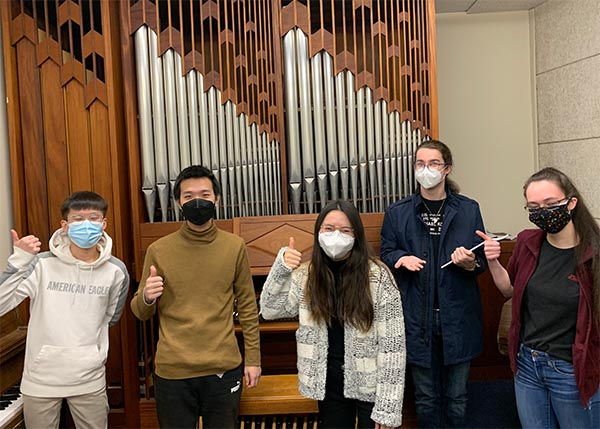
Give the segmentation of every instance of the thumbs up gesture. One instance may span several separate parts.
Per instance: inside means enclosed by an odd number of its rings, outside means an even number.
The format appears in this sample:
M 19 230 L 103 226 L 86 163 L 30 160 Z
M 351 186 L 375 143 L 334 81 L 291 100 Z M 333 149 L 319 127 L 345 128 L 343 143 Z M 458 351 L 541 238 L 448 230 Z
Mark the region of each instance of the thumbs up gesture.
M 491 238 L 481 231 L 477 230 L 476 234 L 484 240 L 484 252 L 487 260 L 491 260 L 498 259 L 501 254 L 501 246 L 499 242 Z
M 143 296 L 145 301 L 149 304 L 154 303 L 155 300 L 162 295 L 163 291 L 163 278 L 157 275 L 157 271 L 153 264 L 150 268 L 150 274 L 147 278 L 143 290 Z
M 38 237 L 32 235 L 28 235 L 19 239 L 18 233 L 13 229 L 11 229 L 11 233 L 13 244 L 13 246 L 21 249 L 30 254 L 35 255 L 40 252 L 41 246 L 41 242 Z
M 298 268 L 301 262 L 301 256 L 302 256 L 301 252 L 295 249 L 295 241 L 293 237 L 290 237 L 289 242 L 288 248 L 284 251 L 283 258 L 285 265 L 292 269 L 292 270 Z

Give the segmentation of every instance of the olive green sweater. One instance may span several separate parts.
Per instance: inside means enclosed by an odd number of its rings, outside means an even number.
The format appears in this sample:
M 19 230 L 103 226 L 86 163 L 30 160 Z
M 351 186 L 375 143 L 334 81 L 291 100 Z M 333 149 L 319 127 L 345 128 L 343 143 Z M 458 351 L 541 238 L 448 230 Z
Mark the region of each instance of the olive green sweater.
M 222 373 L 238 367 L 242 360 L 234 330 L 233 312 L 235 299 L 244 336 L 245 366 L 260 366 L 259 332 L 257 306 L 250 269 L 244 241 L 238 236 L 218 229 L 213 222 L 208 231 L 194 232 L 185 221 L 180 230 L 162 238 L 151 244 L 146 253 L 143 274 L 139 287 L 131 302 L 131 310 L 140 320 L 148 320 L 158 309 L 159 321 L 159 337 L 155 360 L 156 374 L 166 379 L 181 379 Z M 158 275 L 163 277 L 164 287 L 163 294 L 150 306 L 143 301 L 143 290 L 151 265 L 155 266 Z

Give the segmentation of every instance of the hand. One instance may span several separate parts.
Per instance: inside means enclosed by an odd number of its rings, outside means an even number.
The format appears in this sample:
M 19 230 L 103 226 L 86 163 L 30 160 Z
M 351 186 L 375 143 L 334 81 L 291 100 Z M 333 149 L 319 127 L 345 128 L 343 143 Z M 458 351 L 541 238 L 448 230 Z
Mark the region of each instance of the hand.
M 470 270 L 471 271 L 475 269 L 476 265 L 476 258 L 475 254 L 464 247 L 460 246 L 460 247 L 456 248 L 451 255 L 451 259 L 454 264 L 466 270 Z
M 163 291 L 163 278 L 157 275 L 156 268 L 152 265 L 150 268 L 150 276 L 146 280 L 145 285 L 143 289 L 143 294 L 144 298 L 147 303 L 152 303 L 156 299 L 162 295 Z
M 284 262 L 286 266 L 293 270 L 299 267 L 301 260 L 301 256 L 302 256 L 301 252 L 295 249 L 295 239 L 292 237 L 290 237 L 289 242 L 288 249 L 285 250 L 283 257 Z
M 394 266 L 397 269 L 403 267 L 410 271 L 420 271 L 426 263 L 426 261 L 419 258 L 415 256 L 409 255 L 411 256 L 404 256 L 398 259 L 398 260 Z
M 500 242 L 494 240 L 481 231 L 477 230 L 476 233 L 478 236 L 484 239 L 484 252 L 487 260 L 494 260 L 499 258 L 501 253 L 501 247 Z
M 28 235 L 19 239 L 18 234 L 15 229 L 11 229 L 11 237 L 12 235 L 13 246 L 33 255 L 35 255 L 40 252 L 41 246 L 41 242 L 38 237 L 32 235 Z
M 375 429 L 394 429 L 393 427 L 384 425 L 377 423 L 375 423 Z
M 245 383 L 247 388 L 253 388 L 257 386 L 259 382 L 261 374 L 261 366 L 244 366 L 244 373 Z

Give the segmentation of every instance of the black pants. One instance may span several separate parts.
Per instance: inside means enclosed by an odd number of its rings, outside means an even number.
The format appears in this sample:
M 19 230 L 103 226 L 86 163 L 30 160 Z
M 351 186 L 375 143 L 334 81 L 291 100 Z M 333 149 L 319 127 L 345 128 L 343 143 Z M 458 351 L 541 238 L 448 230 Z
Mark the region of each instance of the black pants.
M 375 422 L 370 417 L 374 404 L 370 402 L 358 401 L 360 400 L 345 398 L 343 394 L 344 376 L 342 362 L 331 361 L 328 363 L 325 399 L 319 402 L 319 416 L 318 429 L 355 429 L 358 418 L 358 429 L 374 429 Z
M 242 389 L 242 379 L 243 371 L 241 366 L 225 373 L 221 377 L 214 375 L 177 380 L 165 379 L 154 374 L 158 420 L 161 428 L 187 428 L 196 429 L 200 415 L 203 420 L 203 428 L 235 428 L 238 424 L 237 419 L 239 411 L 239 405 Z

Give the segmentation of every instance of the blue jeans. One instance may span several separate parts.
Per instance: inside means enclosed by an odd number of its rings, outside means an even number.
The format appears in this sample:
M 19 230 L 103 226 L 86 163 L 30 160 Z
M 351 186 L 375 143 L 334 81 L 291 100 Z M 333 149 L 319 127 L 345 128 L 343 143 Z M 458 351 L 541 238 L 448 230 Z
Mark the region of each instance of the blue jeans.
M 577 386 L 575 380 L 573 365 L 566 361 L 554 358 L 543 351 L 534 350 L 521 343 L 517 357 L 517 371 L 514 381 L 517 406 L 520 420 L 523 428 L 582 428 L 600 428 L 600 390 L 591 398 L 586 409 L 581 403 Z
M 467 406 L 467 385 L 470 368 L 470 362 L 466 362 L 452 365 L 444 365 L 443 352 L 443 343 L 441 331 L 439 312 L 434 311 L 434 329 L 432 343 L 432 358 L 431 367 L 427 368 L 415 365 L 410 365 L 415 391 L 415 404 L 419 428 L 431 428 L 450 427 L 461 428 L 465 426 L 465 417 Z

